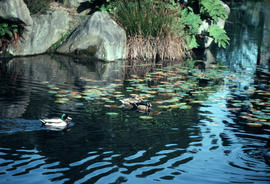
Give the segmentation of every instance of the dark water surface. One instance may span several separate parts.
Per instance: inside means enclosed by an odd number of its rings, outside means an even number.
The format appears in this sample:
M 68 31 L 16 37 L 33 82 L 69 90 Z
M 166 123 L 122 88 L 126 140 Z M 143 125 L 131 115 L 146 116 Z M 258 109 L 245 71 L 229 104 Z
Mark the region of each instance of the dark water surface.
M 163 184 L 180 183 L 270 183 L 270 166 L 266 164 L 263 155 L 266 150 L 264 146 L 269 137 L 270 87 L 269 81 L 270 73 L 267 65 L 256 66 L 257 52 L 250 45 L 257 44 L 257 34 L 248 36 L 251 41 L 232 45 L 225 50 L 212 51 L 216 58 L 223 61 L 228 69 L 211 64 L 216 70 L 206 69 L 207 75 L 201 73 L 179 65 L 174 65 L 163 68 L 159 65 L 155 67 L 145 63 L 136 63 L 132 66 L 123 61 L 108 63 L 90 61 L 87 65 L 68 57 L 47 55 L 23 58 L 17 58 L 7 61 L 0 61 L 0 183 L 102 183 L 133 183 L 140 184 L 159 183 Z M 119 100 L 134 94 L 140 94 L 154 105 L 149 114 L 128 110 L 121 107 Z M 73 118 L 71 126 L 61 131 L 54 131 L 41 126 L 40 118 L 59 116 L 63 112 L 68 113 Z M 231 28 L 229 33 L 232 40 L 242 39 L 243 34 L 236 35 Z M 253 122 L 263 124 L 261 128 L 251 128 L 245 124 Z M 142 73 L 149 73 L 146 77 L 142 77 Z M 254 31 L 252 27 L 246 31 Z M 235 18 L 229 21 L 239 20 Z M 245 50 L 247 46 L 251 48 Z M 240 11 L 236 9 L 231 11 Z

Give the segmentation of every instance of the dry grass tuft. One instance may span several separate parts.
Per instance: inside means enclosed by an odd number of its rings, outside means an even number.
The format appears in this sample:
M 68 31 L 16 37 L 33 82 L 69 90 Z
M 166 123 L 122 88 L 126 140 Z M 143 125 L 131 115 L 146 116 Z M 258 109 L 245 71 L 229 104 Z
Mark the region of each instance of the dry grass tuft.
M 128 55 L 128 59 L 135 59 L 150 60 L 154 61 L 163 60 L 183 60 L 186 56 L 185 42 L 184 39 L 178 36 L 167 36 L 163 38 L 155 37 L 157 38 L 144 38 L 144 37 L 140 35 L 135 35 L 137 36 L 129 36 L 128 39 L 127 43 Z

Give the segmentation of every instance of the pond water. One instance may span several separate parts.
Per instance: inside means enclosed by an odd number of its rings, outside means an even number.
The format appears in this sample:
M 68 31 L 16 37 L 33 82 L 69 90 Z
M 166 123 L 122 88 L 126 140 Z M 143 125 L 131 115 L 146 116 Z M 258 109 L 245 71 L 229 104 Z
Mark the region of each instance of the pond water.
M 92 60 L 84 61 L 57 55 L 52 56 L 46 55 L 12 59 L 8 61 L 0 60 L 0 183 L 114 183 L 160 183 L 164 184 L 168 183 L 270 183 L 270 166 L 266 164 L 263 155 L 266 150 L 264 146 L 269 138 L 270 128 L 270 102 L 269 65 L 263 63 L 257 67 L 258 43 L 258 34 L 254 34 L 255 28 L 244 22 L 242 25 L 234 24 L 242 13 L 236 4 L 232 11 L 227 30 L 233 43 L 226 50 L 214 49 L 206 51 L 205 56 L 208 60 L 205 71 L 193 68 L 193 60 L 184 64 L 162 63 L 156 65 L 140 62 L 131 63 L 123 61 L 111 63 L 104 63 Z M 137 94 L 152 103 L 152 110 L 147 113 L 123 108 L 119 100 Z M 72 118 L 72 124 L 65 129 L 57 131 L 41 126 L 39 119 L 59 116 L 63 113 L 68 113 Z M 242 26 L 243 34 L 236 34 L 239 29 L 231 26 Z

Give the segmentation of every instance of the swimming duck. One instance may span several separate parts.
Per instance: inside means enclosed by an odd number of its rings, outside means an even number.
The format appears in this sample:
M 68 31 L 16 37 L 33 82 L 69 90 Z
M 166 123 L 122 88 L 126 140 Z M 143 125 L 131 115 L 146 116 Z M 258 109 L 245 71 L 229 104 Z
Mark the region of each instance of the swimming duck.
M 138 95 L 134 96 L 135 97 L 126 98 L 119 101 L 123 103 L 122 104 L 125 108 L 130 109 L 134 109 L 136 105 L 134 104 L 140 103 L 142 101 L 142 97 L 141 97 Z
M 149 102 L 143 103 L 145 102 L 141 102 L 133 104 L 139 112 L 150 112 L 152 106 Z
M 60 128 L 68 126 L 70 122 L 73 119 L 67 115 L 68 114 L 64 114 L 66 113 L 62 114 L 60 118 L 44 119 L 40 119 L 40 121 L 41 121 L 43 125 L 53 127 L 57 127 L 55 128 L 59 127 Z

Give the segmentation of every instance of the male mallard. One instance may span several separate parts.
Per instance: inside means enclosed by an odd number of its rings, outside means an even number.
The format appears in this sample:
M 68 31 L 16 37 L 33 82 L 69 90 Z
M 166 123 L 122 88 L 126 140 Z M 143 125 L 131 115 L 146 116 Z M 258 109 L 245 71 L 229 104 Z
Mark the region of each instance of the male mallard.
M 71 117 L 70 117 L 66 114 L 62 114 L 60 118 L 44 119 L 40 119 L 40 121 L 41 121 L 43 125 L 52 127 L 56 127 L 57 129 L 57 127 L 61 128 L 62 127 L 66 127 L 68 124 L 69 126 L 69 124 L 72 119 Z
M 121 101 L 123 106 L 128 109 L 134 109 L 134 105 L 141 102 L 142 101 L 142 97 L 141 97 L 138 95 L 136 95 L 136 96 L 128 98 L 126 98 L 119 101 Z

